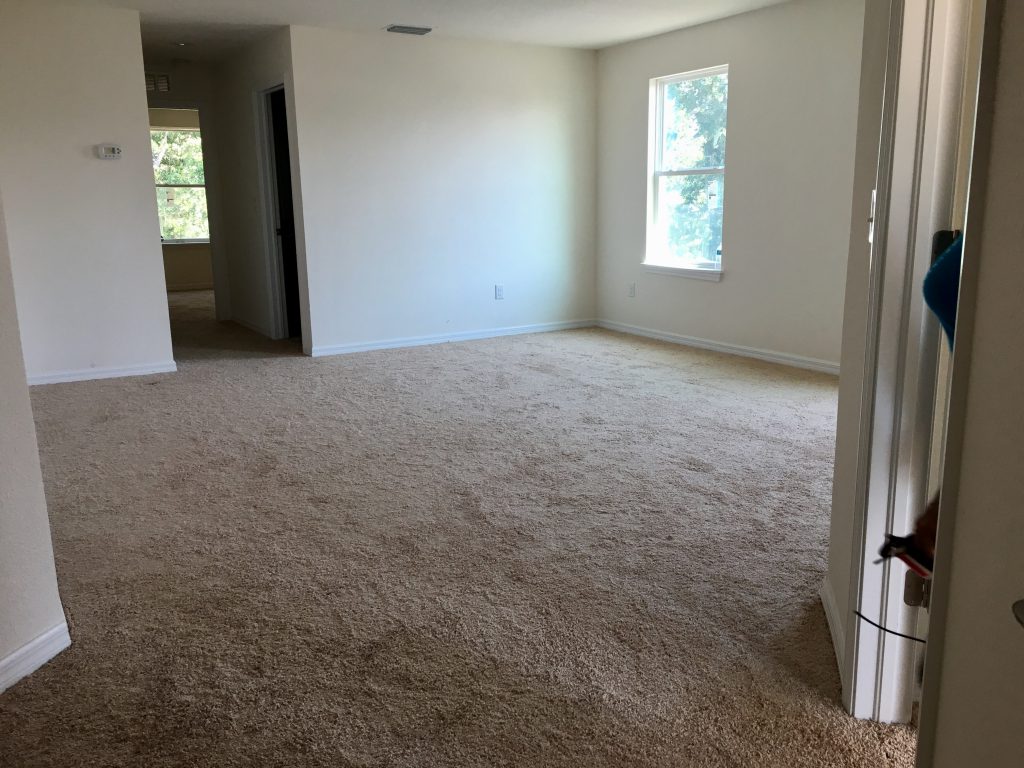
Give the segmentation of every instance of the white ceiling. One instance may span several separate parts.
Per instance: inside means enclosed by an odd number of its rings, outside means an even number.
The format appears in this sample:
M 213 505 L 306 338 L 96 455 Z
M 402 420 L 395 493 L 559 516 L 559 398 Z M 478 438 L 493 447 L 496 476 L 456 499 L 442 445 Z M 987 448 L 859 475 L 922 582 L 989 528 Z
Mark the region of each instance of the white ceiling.
M 177 55 L 189 59 L 216 59 L 231 49 L 266 32 L 267 28 L 291 24 L 336 27 L 366 31 L 379 31 L 389 23 L 432 26 L 436 35 L 584 48 L 599 48 L 778 4 L 787 0 L 173 0 L 78 0 L 84 2 L 139 9 L 142 13 L 144 42 L 149 56 Z M 176 48 L 178 42 L 189 43 L 183 48 Z

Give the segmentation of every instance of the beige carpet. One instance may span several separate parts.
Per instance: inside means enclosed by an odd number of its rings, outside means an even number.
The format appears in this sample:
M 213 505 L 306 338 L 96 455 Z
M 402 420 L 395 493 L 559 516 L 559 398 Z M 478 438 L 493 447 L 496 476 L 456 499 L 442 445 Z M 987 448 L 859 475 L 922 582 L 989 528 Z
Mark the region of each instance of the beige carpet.
M 206 293 L 173 297 L 179 374 L 40 387 L 33 392 L 61 586 L 74 641 L 74 648 L 0 697 L 0 766 L 910 766 L 914 735 L 910 729 L 854 722 L 841 712 L 835 663 L 817 593 L 825 562 L 836 386 L 830 378 L 590 329 L 311 360 L 238 328 L 213 324 Z

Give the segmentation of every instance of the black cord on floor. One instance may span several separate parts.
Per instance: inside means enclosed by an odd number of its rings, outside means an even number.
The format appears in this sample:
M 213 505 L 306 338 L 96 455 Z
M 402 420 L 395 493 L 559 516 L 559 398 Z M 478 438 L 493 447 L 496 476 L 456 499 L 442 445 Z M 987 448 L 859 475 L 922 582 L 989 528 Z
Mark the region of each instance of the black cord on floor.
M 913 636 L 904 634 L 887 628 L 877 623 L 863 615 L 860 611 L 856 610 L 854 612 L 856 616 L 882 631 L 906 639 L 920 643 L 927 644 L 926 640 Z

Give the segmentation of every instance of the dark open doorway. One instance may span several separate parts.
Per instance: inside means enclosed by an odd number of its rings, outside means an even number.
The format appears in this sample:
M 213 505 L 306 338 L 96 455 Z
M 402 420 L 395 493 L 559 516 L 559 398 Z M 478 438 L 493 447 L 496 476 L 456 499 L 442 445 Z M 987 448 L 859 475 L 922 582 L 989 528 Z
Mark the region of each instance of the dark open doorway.
M 293 207 L 287 112 L 285 92 L 282 87 L 266 94 L 270 126 L 273 167 L 271 175 L 274 186 L 275 213 L 276 217 L 275 228 L 277 252 L 281 268 L 281 282 L 287 334 L 289 338 L 301 337 L 302 331 L 294 212 Z

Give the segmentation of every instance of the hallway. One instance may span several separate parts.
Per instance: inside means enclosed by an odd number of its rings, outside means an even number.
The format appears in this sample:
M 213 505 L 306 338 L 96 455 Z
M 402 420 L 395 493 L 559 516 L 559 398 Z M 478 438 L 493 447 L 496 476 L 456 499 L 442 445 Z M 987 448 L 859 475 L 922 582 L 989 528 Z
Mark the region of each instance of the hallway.
M 290 356 L 302 356 L 301 340 L 293 339 L 275 341 L 233 322 L 217 322 L 215 314 L 213 290 L 196 291 L 176 291 L 168 293 L 168 300 L 174 356 L 178 363 L 216 358 L 242 359 L 247 358 Z

